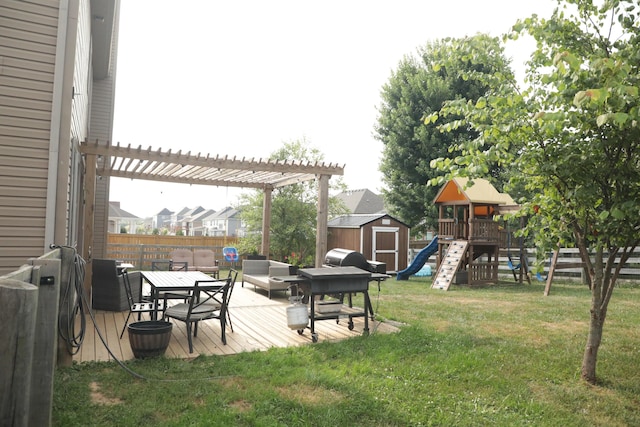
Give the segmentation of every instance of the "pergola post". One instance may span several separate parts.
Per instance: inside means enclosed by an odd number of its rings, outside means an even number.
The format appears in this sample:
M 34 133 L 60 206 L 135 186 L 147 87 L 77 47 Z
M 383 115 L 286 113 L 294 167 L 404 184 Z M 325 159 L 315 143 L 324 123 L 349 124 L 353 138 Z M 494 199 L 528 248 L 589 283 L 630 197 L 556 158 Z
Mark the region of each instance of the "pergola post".
M 82 244 L 83 242 L 82 252 L 82 256 L 86 261 L 85 273 L 83 285 L 84 293 L 90 306 L 92 299 L 91 290 L 92 270 L 91 255 L 94 233 L 95 194 L 96 190 L 97 164 L 97 156 L 94 154 L 86 154 L 84 186 L 84 214 Z M 87 310 L 91 307 L 85 307 Z
M 317 216 L 316 248 L 315 265 L 317 267 L 321 267 L 324 261 L 324 257 L 327 251 L 327 247 L 328 213 L 328 204 L 329 199 L 328 195 L 329 181 L 330 175 L 319 175 L 318 180 L 318 193 Z
M 261 249 L 260 254 L 267 256 L 268 260 L 270 257 L 270 227 L 271 217 L 272 195 L 273 188 L 268 186 L 264 188 L 263 203 L 262 239 L 261 244 Z

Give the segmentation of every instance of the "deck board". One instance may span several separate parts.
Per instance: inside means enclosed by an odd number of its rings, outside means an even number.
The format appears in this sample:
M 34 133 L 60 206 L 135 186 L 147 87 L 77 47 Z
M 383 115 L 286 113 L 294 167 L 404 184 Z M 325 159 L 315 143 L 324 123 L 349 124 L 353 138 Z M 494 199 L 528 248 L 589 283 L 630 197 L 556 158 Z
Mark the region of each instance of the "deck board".
M 178 321 L 174 322 L 172 336 L 165 356 L 171 358 L 194 358 L 200 355 L 228 355 L 251 351 L 263 351 L 273 347 L 285 347 L 312 344 L 310 328 L 306 328 L 302 335 L 287 326 L 286 308 L 289 304 L 287 297 L 282 293 L 274 293 L 272 300 L 259 291 L 255 291 L 252 286 L 242 287 L 238 284 L 234 289 L 230 305 L 230 311 L 234 332 L 227 326 L 226 335 L 227 345 L 222 344 L 219 320 L 214 319 L 199 323 L 197 336 L 193 338 L 194 352 L 189 354 L 185 323 Z M 120 360 L 129 360 L 134 358 L 126 332 L 121 340 L 119 337 L 128 312 L 112 312 L 97 310 L 94 314 L 97 326 L 114 356 Z M 348 330 L 348 319 L 315 321 L 315 328 L 319 342 L 340 340 L 361 335 L 364 327 L 364 317 L 353 318 L 354 330 Z M 98 335 L 89 314 L 87 314 L 87 325 L 83 343 L 79 351 L 73 358 L 75 362 L 101 361 L 114 360 Z M 369 320 L 369 330 L 381 333 L 392 333 L 398 330 L 394 325 Z M 137 321 L 137 317 L 132 316 L 131 322 Z

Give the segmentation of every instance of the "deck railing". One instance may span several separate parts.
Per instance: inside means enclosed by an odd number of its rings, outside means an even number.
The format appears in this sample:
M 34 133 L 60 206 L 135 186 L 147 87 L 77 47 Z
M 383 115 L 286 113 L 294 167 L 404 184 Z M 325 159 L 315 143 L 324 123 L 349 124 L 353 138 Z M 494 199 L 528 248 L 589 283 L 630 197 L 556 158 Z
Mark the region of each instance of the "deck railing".
M 466 223 L 457 221 L 453 219 L 439 219 L 439 229 L 438 234 L 440 239 L 465 239 L 468 234 L 468 226 Z
M 476 219 L 470 220 L 468 224 L 464 222 L 460 222 L 453 219 L 439 219 L 439 237 L 445 239 L 461 239 L 473 241 L 493 242 L 498 243 L 500 238 L 499 223 L 495 221 L 487 219 Z

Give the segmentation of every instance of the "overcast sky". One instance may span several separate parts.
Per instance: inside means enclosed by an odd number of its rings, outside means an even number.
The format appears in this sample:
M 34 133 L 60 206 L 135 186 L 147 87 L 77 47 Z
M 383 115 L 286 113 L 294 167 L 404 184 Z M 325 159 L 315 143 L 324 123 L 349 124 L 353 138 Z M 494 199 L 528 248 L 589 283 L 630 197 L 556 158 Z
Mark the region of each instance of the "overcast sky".
M 270 0 L 221 1 L 217 0 L 121 0 L 113 142 L 138 147 L 217 155 L 266 158 L 285 142 L 304 138 L 323 152 L 326 163 L 345 165 L 344 180 L 350 189 L 367 188 L 379 194 L 382 183 L 378 167 L 383 147 L 373 136 L 382 87 L 405 55 L 412 55 L 427 42 L 447 37 L 460 37 L 481 32 L 497 35 L 506 32 L 515 21 L 535 13 L 548 17 L 555 4 L 555 0 L 387 0 Z M 154 215 L 162 209 L 178 210 L 199 205 L 217 210 L 234 203 L 240 190 L 117 179 L 111 179 L 110 201 L 120 201 L 122 209 L 141 217 Z M 531 43 L 520 42 L 507 50 L 515 69 L 521 68 L 531 50 Z

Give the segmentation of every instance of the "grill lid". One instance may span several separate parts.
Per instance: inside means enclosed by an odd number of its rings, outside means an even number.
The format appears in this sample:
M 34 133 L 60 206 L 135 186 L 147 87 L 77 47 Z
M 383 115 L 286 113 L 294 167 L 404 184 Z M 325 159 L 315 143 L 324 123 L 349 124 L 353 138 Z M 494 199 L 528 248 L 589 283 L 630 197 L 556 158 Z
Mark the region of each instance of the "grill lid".
M 336 248 L 329 251 L 325 256 L 325 265 L 332 266 L 353 266 L 370 272 L 370 265 L 362 253 L 351 250 L 339 248 Z

